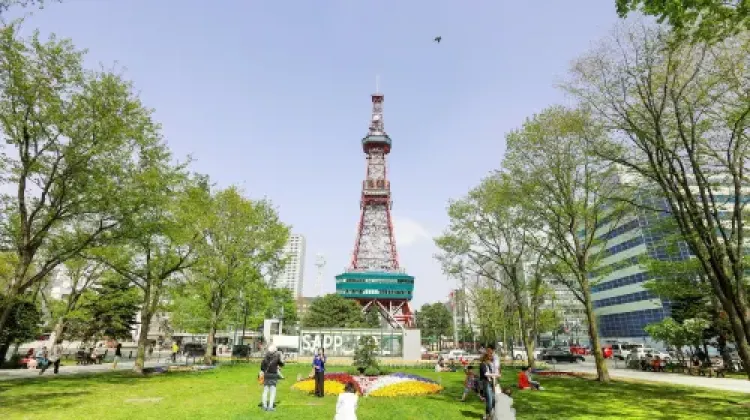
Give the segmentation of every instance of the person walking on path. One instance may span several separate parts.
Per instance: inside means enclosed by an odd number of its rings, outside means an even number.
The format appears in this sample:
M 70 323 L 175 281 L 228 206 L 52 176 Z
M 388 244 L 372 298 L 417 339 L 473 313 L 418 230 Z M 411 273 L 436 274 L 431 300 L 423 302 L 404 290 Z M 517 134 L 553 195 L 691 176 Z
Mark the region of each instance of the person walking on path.
M 53 365 L 53 373 L 58 374 L 61 361 L 62 353 L 63 353 L 62 340 L 61 338 L 57 338 L 54 343 L 50 350 L 49 355 L 49 363 Z M 43 369 L 41 373 L 45 371 L 49 365 Z
M 117 368 L 117 365 L 121 358 L 122 357 L 121 352 L 122 344 L 118 342 L 118 343 L 116 347 L 113 362 L 113 370 Z
M 261 364 L 261 371 L 259 375 L 263 380 L 264 389 L 263 389 L 261 405 L 264 411 L 275 411 L 275 404 L 276 390 L 278 378 L 278 369 L 284 365 L 275 345 L 269 345 L 267 354 Z
M 315 389 L 315 396 L 320 397 L 324 397 L 324 384 L 325 364 L 327 359 L 324 353 L 324 349 L 320 348 L 317 355 L 314 357 L 313 364 L 314 369 Z
M 179 350 L 179 346 L 175 340 L 172 344 L 172 355 L 171 355 L 173 364 L 174 363 L 176 363 L 177 353 L 178 355 Z

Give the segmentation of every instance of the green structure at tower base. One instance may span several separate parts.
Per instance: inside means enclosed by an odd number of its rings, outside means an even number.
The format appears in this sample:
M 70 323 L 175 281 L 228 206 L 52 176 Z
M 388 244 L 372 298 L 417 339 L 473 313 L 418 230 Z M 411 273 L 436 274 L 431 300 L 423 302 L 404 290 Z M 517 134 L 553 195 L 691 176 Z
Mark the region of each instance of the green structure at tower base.
M 402 272 L 356 271 L 345 272 L 336 276 L 336 291 L 338 295 L 346 298 L 367 300 L 368 299 L 393 300 L 395 301 L 400 300 L 410 301 L 412 299 L 414 287 L 414 277 Z

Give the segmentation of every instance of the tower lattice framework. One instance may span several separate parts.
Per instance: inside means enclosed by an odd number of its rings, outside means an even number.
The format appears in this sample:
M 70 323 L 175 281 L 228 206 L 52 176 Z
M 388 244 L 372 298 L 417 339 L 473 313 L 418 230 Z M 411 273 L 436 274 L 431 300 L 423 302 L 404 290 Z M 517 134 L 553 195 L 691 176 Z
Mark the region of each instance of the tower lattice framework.
M 395 238 L 391 212 L 392 206 L 390 183 L 388 179 L 387 157 L 391 150 L 392 142 L 385 130 L 383 118 L 383 107 L 384 95 L 376 93 L 372 95 L 372 111 L 370 124 L 367 136 L 361 142 L 366 158 L 366 175 L 362 185 L 360 205 L 360 216 L 355 244 L 350 266 L 344 273 L 337 276 L 337 293 L 345 297 L 357 300 L 362 306 L 364 311 L 377 310 L 392 327 L 407 328 L 414 326 L 414 319 L 409 303 L 413 295 L 414 277 L 410 276 L 400 267 Z

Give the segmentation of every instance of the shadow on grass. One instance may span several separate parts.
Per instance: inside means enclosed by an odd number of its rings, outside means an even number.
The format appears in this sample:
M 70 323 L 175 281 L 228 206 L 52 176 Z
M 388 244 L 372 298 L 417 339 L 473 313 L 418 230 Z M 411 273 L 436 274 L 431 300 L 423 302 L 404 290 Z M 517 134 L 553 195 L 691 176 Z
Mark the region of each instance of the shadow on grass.
M 172 376 L 188 375 L 192 373 L 167 373 L 155 375 L 141 375 L 131 372 L 120 371 L 64 376 L 38 377 L 17 379 L 0 382 L 0 407 L 9 408 L 21 407 L 24 412 L 30 413 L 49 410 L 63 409 L 78 404 L 82 397 L 93 396 L 100 391 L 100 385 L 113 385 L 129 387 L 142 386 L 149 382 Z M 15 391 L 12 393 L 17 395 L 8 395 L 8 391 Z
M 90 393 L 86 391 L 79 391 L 77 392 L 54 392 L 30 398 L 26 395 L 14 397 L 4 397 L 0 398 L 0 407 L 6 407 L 19 406 L 23 407 L 24 412 L 30 412 L 46 411 L 52 409 L 64 409 L 73 406 L 77 403 L 77 399 Z

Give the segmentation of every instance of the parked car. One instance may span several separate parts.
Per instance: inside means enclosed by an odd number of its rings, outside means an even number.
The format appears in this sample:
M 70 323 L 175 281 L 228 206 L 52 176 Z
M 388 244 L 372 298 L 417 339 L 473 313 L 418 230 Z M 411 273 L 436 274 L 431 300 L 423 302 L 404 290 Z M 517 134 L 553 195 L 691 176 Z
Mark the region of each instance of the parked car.
M 572 353 L 568 350 L 560 349 L 551 349 L 542 354 L 542 360 L 549 361 L 556 363 L 561 361 L 574 363 L 579 361 L 582 362 L 586 360 L 584 356 Z
M 199 343 L 185 343 L 183 350 L 183 354 L 187 357 L 199 357 L 204 355 L 206 350 L 206 345 Z
M 569 349 L 571 353 L 580 355 L 584 356 L 590 354 L 588 347 L 575 345 L 571 345 Z
M 476 360 L 478 360 L 480 356 L 477 354 L 472 354 L 467 352 L 463 350 L 450 350 L 445 356 L 444 354 L 444 359 L 448 361 L 465 361 L 470 362 Z
M 630 354 L 632 345 L 627 343 L 611 343 L 610 346 L 612 350 L 612 357 L 622 360 L 625 360 L 628 355 Z
M 644 359 L 649 356 L 654 357 L 658 356 L 662 360 L 667 360 L 667 361 L 671 359 L 671 355 L 665 351 L 658 350 L 651 348 L 638 346 L 632 349 L 626 358 L 627 361 L 634 360 L 640 360 Z

